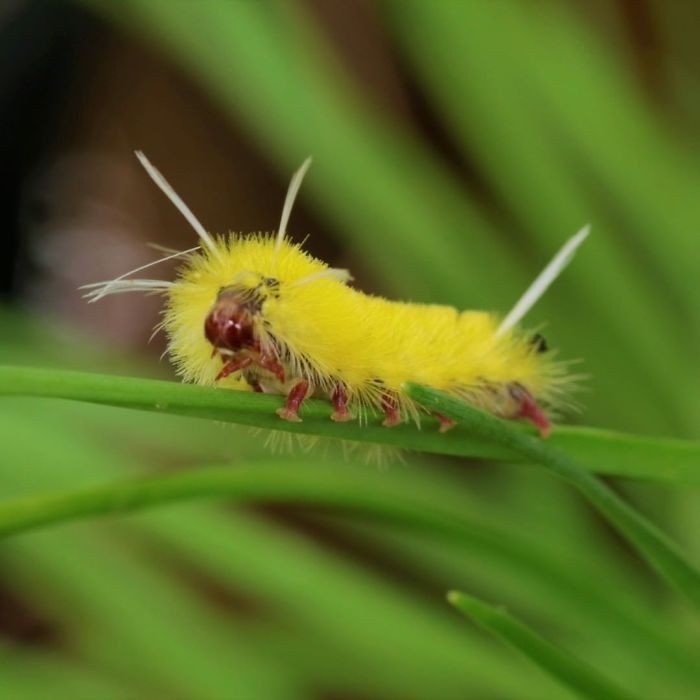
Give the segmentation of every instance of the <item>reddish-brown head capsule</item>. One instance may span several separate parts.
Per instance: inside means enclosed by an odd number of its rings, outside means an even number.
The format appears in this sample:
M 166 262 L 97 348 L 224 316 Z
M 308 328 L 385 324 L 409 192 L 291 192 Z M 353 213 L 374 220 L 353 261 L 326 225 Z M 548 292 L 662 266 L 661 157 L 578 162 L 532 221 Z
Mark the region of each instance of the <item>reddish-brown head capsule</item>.
M 226 349 L 234 352 L 244 348 L 253 346 L 255 342 L 252 316 L 247 304 L 240 302 L 240 297 L 232 291 L 222 291 L 216 301 L 205 320 L 204 327 L 205 338 L 217 349 Z

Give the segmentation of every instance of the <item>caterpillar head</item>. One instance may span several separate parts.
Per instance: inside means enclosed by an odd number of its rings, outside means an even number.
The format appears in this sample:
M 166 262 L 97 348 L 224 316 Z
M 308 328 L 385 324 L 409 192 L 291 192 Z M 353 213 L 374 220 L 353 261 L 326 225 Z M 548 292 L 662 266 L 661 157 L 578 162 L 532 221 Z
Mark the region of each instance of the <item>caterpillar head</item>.
M 247 303 L 242 303 L 239 295 L 235 292 L 224 289 L 220 293 L 205 320 L 204 327 L 205 336 L 215 349 L 234 352 L 253 345 L 255 341 L 253 326 L 253 316 L 255 312 Z
M 260 343 L 256 333 L 256 328 L 260 328 L 263 304 L 269 296 L 276 296 L 280 282 L 274 279 L 246 273 L 245 278 L 239 278 L 235 284 L 221 288 L 204 322 L 204 334 L 215 350 L 233 352 L 249 348 L 256 348 Z

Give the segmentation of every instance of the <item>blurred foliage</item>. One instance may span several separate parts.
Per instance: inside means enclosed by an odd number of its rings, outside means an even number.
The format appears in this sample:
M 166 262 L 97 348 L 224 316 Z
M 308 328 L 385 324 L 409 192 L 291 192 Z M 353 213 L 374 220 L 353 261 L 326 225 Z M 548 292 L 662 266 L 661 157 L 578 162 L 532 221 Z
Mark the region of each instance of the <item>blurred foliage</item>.
M 565 653 L 511 616 L 505 611 L 458 591 L 450 591 L 447 596 L 449 602 L 483 627 L 496 635 L 523 653 L 582 696 L 607 700 L 630 700 L 631 696 L 576 658 Z
M 504 311 L 564 238 L 590 220 L 594 233 L 572 266 L 531 315 L 533 325 L 546 321 L 548 338 L 566 358 L 581 357 L 591 390 L 583 396 L 585 423 L 643 434 L 699 438 L 700 380 L 697 368 L 700 257 L 697 253 L 700 175 L 692 139 L 649 100 L 630 68 L 625 32 L 601 33 L 573 3 L 383 1 L 377 4 L 387 36 L 461 160 L 448 164 L 418 132 L 387 119 L 349 75 L 302 3 L 145 0 L 83 0 L 82 4 L 181 66 L 286 174 L 311 152 L 316 160 L 302 196 L 327 218 L 391 296 Z M 175 504 L 133 517 L 63 526 L 7 539 L 0 550 L 3 596 L 13 613 L 0 613 L 0 696 L 14 698 L 337 698 L 565 698 L 569 691 L 465 622 L 443 601 L 447 589 L 461 589 L 509 606 L 514 615 L 630 693 L 649 698 L 696 698 L 700 690 L 697 639 L 700 627 L 681 598 L 661 588 L 569 488 L 528 465 L 490 464 L 484 468 L 435 456 L 380 472 L 318 455 L 281 457 L 277 468 L 331 484 L 338 472 L 456 503 L 472 523 L 471 537 L 457 542 L 319 507 L 236 507 Z M 0 468 L 4 498 L 98 484 L 129 476 L 226 462 L 232 468 L 254 468 L 262 440 L 242 430 L 187 418 L 38 399 L 0 401 Z M 96 349 L 74 334 L 8 311 L 0 318 L 0 362 L 148 374 L 151 370 Z M 700 547 L 690 536 L 700 528 L 697 488 L 627 483 L 617 485 L 698 558 Z M 692 125 L 699 87 L 670 66 L 669 76 Z M 653 2 L 655 21 L 687 51 L 677 12 Z M 463 176 L 472 169 L 491 203 Z

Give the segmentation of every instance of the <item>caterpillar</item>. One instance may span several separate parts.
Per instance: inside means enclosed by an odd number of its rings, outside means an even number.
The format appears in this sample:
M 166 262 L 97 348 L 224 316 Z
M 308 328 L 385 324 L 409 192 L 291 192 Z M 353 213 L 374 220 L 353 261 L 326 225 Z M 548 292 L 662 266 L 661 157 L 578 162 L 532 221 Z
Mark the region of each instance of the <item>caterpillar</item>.
M 165 298 L 163 317 L 156 330 L 163 329 L 168 337 L 167 351 L 179 375 L 187 382 L 284 395 L 285 403 L 276 411 L 283 421 L 300 421 L 299 409 L 309 395 L 330 400 L 333 421 L 366 420 L 370 411 L 383 413 L 383 425 L 389 428 L 409 419 L 417 421 L 427 412 L 403 391 L 404 383 L 410 381 L 447 392 L 502 418 L 529 420 L 545 438 L 551 431 L 551 412 L 564 404 L 574 379 L 537 332 L 521 329 L 518 324 L 571 259 L 590 231 L 587 225 L 569 239 L 504 318 L 486 311 L 458 310 L 450 306 L 398 302 L 363 293 L 350 285 L 351 274 L 314 258 L 286 236 L 291 211 L 311 159 L 307 159 L 291 178 L 276 234 L 211 236 L 143 152 L 135 153 L 150 177 L 192 226 L 200 239 L 198 246 L 172 253 L 111 280 L 84 285 L 85 295 L 92 303 L 109 295 L 130 292 L 161 293 Z M 135 273 L 176 257 L 183 260 L 174 281 L 131 278 Z M 455 425 L 447 416 L 437 415 L 442 433 Z

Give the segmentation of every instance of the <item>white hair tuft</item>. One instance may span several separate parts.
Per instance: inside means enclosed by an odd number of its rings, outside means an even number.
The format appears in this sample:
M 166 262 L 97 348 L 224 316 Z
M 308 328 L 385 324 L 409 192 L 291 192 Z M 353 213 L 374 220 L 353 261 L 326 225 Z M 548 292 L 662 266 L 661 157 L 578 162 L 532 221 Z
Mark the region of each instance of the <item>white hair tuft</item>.
M 96 287 L 82 296 L 90 301 L 88 303 L 93 303 L 106 296 L 131 292 L 163 292 L 172 287 L 174 283 L 169 281 L 145 279 L 125 279 L 117 281 L 112 280 L 102 283 L 95 283 L 91 285 L 86 285 L 82 288 L 91 287 Z
M 312 157 L 307 157 L 299 168 L 293 175 L 290 181 L 283 206 L 280 222 L 276 238 L 275 253 L 279 251 L 286 235 L 286 231 L 292 208 L 296 198 L 304 177 L 312 162 Z
M 135 155 L 148 174 L 155 183 L 191 225 L 209 251 L 220 257 L 220 255 L 215 243 L 207 231 L 163 176 L 150 162 L 142 151 L 136 151 Z
M 83 285 L 78 289 L 87 289 L 101 287 L 100 293 L 92 301 L 97 301 L 102 297 L 107 295 L 112 287 L 130 275 L 161 263 L 193 252 L 199 249 L 200 245 L 195 247 L 181 251 L 174 251 L 170 254 L 164 257 L 138 267 L 117 277 L 112 280 Z
M 516 325 L 537 302 L 569 263 L 577 250 L 590 233 L 590 225 L 586 225 L 577 233 L 569 239 L 529 287 L 502 321 L 497 330 L 496 335 L 500 336 Z

